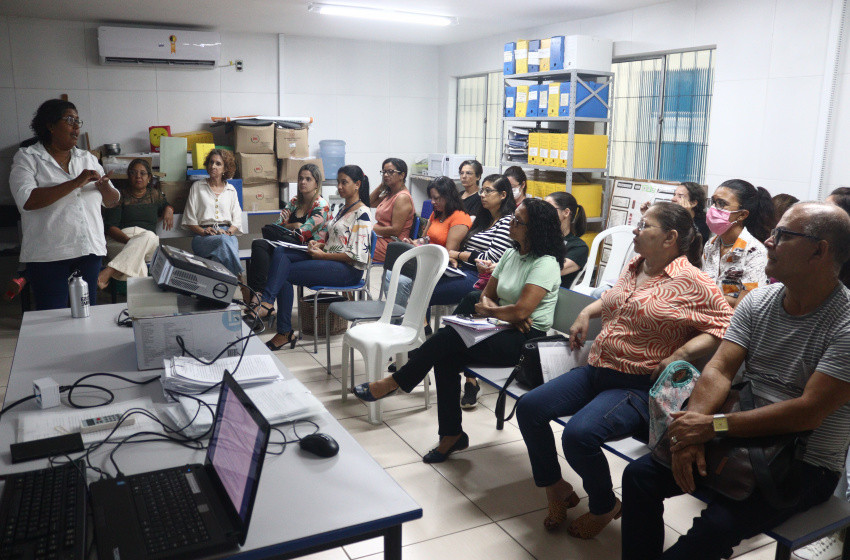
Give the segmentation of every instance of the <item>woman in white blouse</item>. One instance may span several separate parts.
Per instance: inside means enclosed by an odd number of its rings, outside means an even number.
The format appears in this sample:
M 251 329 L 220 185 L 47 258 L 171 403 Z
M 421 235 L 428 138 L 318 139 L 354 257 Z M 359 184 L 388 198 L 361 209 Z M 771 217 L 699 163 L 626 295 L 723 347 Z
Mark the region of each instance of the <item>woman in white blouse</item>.
M 38 140 L 15 153 L 10 176 L 10 188 L 21 215 L 23 234 L 20 261 L 26 264 L 26 274 L 32 286 L 37 309 L 54 309 L 68 306 L 68 277 L 77 269 L 88 284 L 91 304 L 96 303 L 97 281 L 106 247 L 101 207 L 113 207 L 120 201 L 120 193 L 113 186 L 94 156 L 87 151 L 75 148 L 82 123 L 73 103 L 52 98 L 39 107 L 30 125 Z
M 229 150 L 214 149 L 206 156 L 205 165 L 210 179 L 196 181 L 191 188 L 184 212 L 182 226 L 193 234 L 192 249 L 196 255 L 214 260 L 222 264 L 241 279 L 242 267 L 239 258 L 238 242 L 235 236 L 241 229 L 241 210 L 235 188 L 226 181 L 234 175 L 236 166 L 233 154 Z

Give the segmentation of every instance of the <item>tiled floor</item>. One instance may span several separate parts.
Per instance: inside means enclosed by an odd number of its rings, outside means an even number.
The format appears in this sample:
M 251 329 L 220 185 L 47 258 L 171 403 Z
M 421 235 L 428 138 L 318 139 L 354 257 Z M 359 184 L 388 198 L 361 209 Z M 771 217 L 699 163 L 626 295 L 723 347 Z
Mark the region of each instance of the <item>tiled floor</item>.
M 442 558 L 487 559 L 606 559 L 620 557 L 620 521 L 614 522 L 595 539 L 584 541 L 569 536 L 564 529 L 550 534 L 541 527 L 546 505 L 543 491 L 534 487 L 524 445 L 515 421 L 508 422 L 503 431 L 496 431 L 493 410 L 495 396 L 493 388 L 484 388 L 477 408 L 463 413 L 464 429 L 470 434 L 471 447 L 439 465 L 425 465 L 420 457 L 437 443 L 435 406 L 425 411 L 421 386 L 412 394 L 387 399 L 382 422 L 378 427 L 367 423 L 367 407 L 351 395 L 344 404 L 340 397 L 340 336 L 331 341 L 332 376 L 325 373 L 325 345 L 320 343 L 318 354 L 312 354 L 312 340 L 303 341 L 293 350 L 280 350 L 276 355 L 315 394 L 350 433 L 423 508 L 423 518 L 403 526 L 404 559 L 411 560 Z M 0 400 L 5 391 L 20 322 L 20 306 L 0 303 Z M 667 545 L 690 526 L 690 521 L 701 509 L 702 503 L 687 496 L 666 501 Z M 314 560 L 381 559 L 382 540 L 374 539 L 310 556 Z M 736 552 L 741 560 L 767 560 L 774 557 L 775 545 L 771 539 L 762 536 L 742 544 Z M 571 514 L 572 518 L 586 511 L 586 497 L 577 478 L 561 459 L 564 475 L 577 489 L 583 500 Z M 615 488 L 619 489 L 624 461 L 609 454 Z M 362 358 L 355 356 L 356 382 L 363 382 L 365 378 Z M 270 339 L 271 333 L 261 335 L 262 340 Z

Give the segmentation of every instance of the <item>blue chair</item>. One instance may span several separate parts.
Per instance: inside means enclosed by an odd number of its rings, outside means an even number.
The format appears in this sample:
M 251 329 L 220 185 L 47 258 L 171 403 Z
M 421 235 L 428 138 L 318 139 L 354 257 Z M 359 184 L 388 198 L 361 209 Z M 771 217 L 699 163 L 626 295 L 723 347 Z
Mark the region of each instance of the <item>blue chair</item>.
M 318 339 L 318 298 L 323 293 L 353 294 L 355 298 L 358 293 L 362 294 L 367 299 L 371 299 L 371 295 L 369 291 L 369 273 L 376 243 L 376 234 L 372 231 L 371 238 L 371 248 L 363 278 L 355 284 L 344 286 L 329 286 L 321 285 L 307 286 L 308 289 L 313 291 L 313 330 L 314 348 L 313 353 L 317 354 L 318 349 L 317 345 Z M 303 294 L 304 286 L 299 286 L 298 291 L 298 297 L 300 301 L 304 298 Z M 325 328 L 327 331 L 330 327 L 326 322 Z

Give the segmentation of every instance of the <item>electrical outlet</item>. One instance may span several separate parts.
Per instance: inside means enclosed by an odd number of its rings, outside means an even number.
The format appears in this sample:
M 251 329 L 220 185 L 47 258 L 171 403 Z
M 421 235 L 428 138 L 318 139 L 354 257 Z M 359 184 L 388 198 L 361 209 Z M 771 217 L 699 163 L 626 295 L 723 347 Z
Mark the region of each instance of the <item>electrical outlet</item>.
M 235 64 L 236 68 L 236 71 L 241 72 L 243 69 L 243 61 L 241 60 L 236 60 Z

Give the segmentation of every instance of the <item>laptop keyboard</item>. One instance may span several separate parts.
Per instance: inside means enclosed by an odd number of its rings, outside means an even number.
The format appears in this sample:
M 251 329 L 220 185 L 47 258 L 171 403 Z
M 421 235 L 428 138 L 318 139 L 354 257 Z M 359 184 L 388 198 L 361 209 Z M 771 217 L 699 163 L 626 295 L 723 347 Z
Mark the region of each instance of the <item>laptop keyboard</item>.
M 207 541 L 209 537 L 187 480 L 184 467 L 171 470 L 167 470 L 135 475 L 128 479 L 134 498 L 148 554 L 155 554 Z
M 85 468 L 82 462 L 57 467 L 7 475 L 0 507 L 0 560 L 25 559 L 44 560 L 81 560 L 84 556 L 85 539 L 86 493 Z

